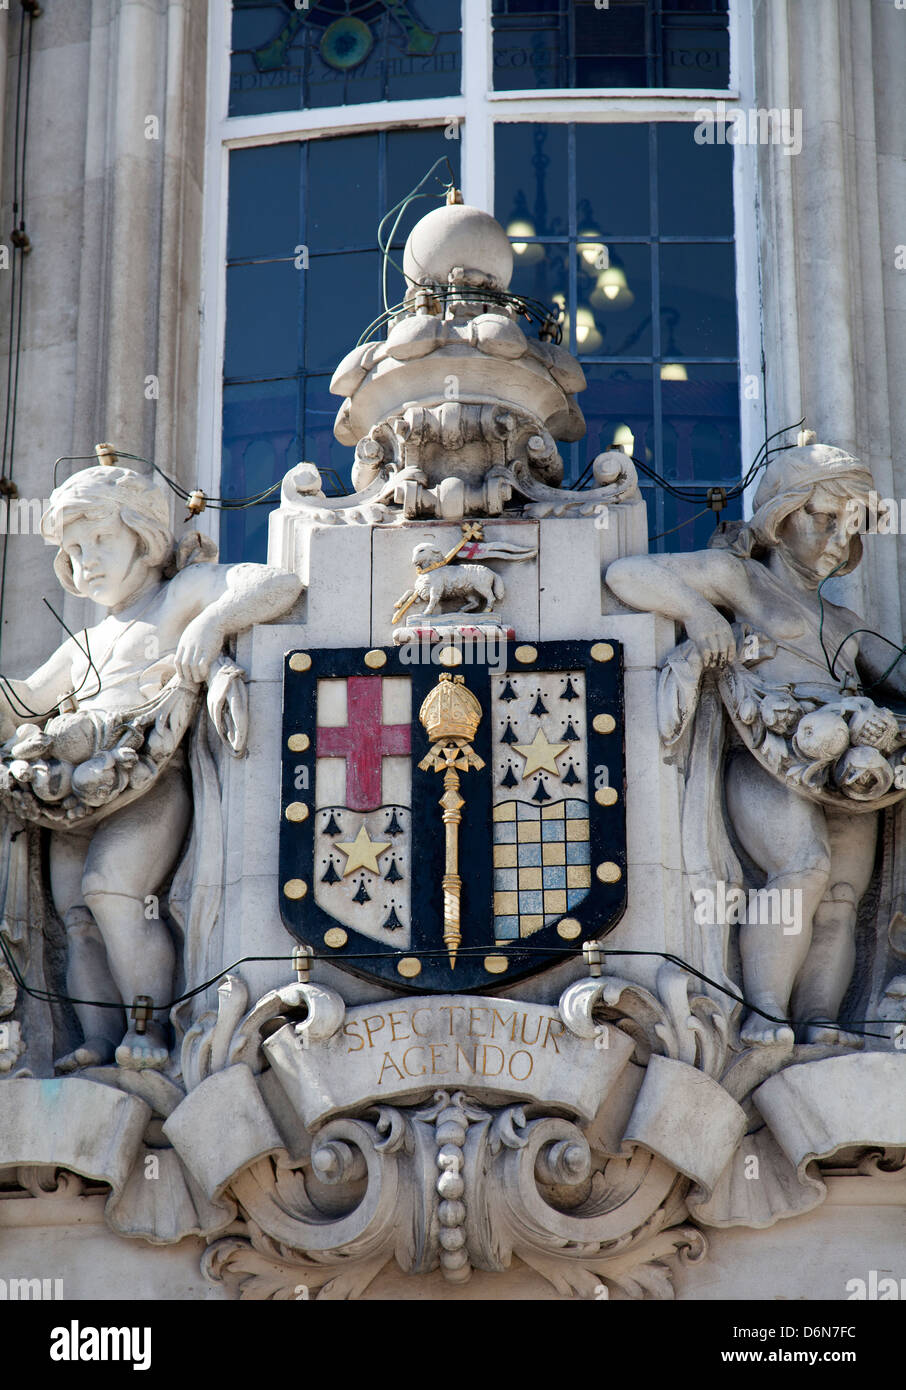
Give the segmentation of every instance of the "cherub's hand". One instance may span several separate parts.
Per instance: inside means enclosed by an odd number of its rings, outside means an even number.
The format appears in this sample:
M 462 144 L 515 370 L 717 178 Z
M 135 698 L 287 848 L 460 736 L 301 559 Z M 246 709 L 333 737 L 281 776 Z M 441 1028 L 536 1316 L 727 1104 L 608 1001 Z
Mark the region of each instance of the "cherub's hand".
M 736 644 L 732 627 L 715 609 L 710 608 L 687 618 L 685 624 L 687 635 L 698 651 L 705 667 L 722 668 L 736 659 Z
M 185 629 L 178 643 L 174 659 L 177 672 L 181 680 L 200 683 L 206 679 L 211 665 L 221 651 L 225 634 L 220 624 L 207 613 L 202 613 L 192 620 Z

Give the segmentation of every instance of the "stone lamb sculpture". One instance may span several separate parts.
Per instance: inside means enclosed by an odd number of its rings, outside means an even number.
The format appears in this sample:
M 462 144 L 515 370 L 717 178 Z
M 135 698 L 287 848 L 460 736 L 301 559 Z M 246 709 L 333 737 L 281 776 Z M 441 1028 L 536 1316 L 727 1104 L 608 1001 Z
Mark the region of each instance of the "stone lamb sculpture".
M 411 558 L 417 574 L 413 587 L 401 602 L 413 594 L 416 599 L 426 603 L 421 616 L 429 616 L 435 613 L 440 602 L 452 600 L 459 602 L 462 612 L 476 611 L 481 604 L 484 612 L 492 612 L 495 603 L 505 596 L 504 580 L 486 566 L 472 563 L 459 564 L 447 563 L 443 550 L 429 541 L 415 547 Z
M 393 621 L 397 622 L 414 603 L 420 601 L 426 604 L 420 616 L 433 616 L 441 603 L 453 601 L 459 604 L 458 612 L 469 613 L 481 608 L 489 615 L 505 595 L 505 586 L 501 577 L 482 563 L 469 562 L 490 560 L 523 561 L 533 559 L 537 553 L 536 548 L 504 541 L 484 541 L 480 526 L 463 525 L 463 536 L 447 554 L 431 539 L 416 546 L 412 553 L 412 563 L 416 570 L 415 583 L 396 601 Z M 459 563 L 460 554 L 465 563 Z
M 831 602 L 818 591 L 822 580 L 854 570 L 862 556 L 858 526 L 874 483 L 867 467 L 840 449 L 808 442 L 779 453 L 765 469 L 754 499 L 754 514 L 729 546 L 695 553 L 621 557 L 607 569 L 606 583 L 626 605 L 662 614 L 683 626 L 688 640 L 667 657 L 659 688 L 659 718 L 664 744 L 678 747 L 692 735 L 682 824 L 686 868 L 692 880 L 710 858 L 710 888 L 744 876 L 736 851 L 740 850 L 768 891 L 778 889 L 798 906 L 795 923 L 747 920 L 738 927 L 744 993 L 753 1008 L 743 1020 L 741 1038 L 750 1043 L 792 1043 L 791 1018 L 802 1024 L 801 1042 L 861 1047 L 861 1038 L 839 1027 L 839 1011 L 854 971 L 856 915 L 873 870 L 879 808 L 902 798 L 906 720 L 877 705 L 861 686 L 903 696 L 906 682 L 894 654 L 857 614 Z M 723 970 L 712 941 L 711 970 Z
M 53 491 L 41 523 L 43 537 L 60 547 L 53 566 L 64 589 L 106 607 L 108 616 L 78 636 L 68 638 L 31 677 L 10 681 L 0 703 L 0 803 L 5 837 L 14 839 L 24 821 L 50 829 L 49 875 L 52 900 L 67 932 L 67 993 L 82 1002 L 75 1005 L 85 1039 L 56 1065 L 63 1072 L 111 1063 L 134 1068 L 164 1068 L 168 1059 L 166 1012 L 156 1007 L 145 1032 L 125 1028 L 124 1012 L 138 995 L 150 996 L 157 1006 L 172 999 L 176 950 L 167 925 L 149 910 L 180 856 L 194 808 L 182 742 L 195 720 L 206 683 L 211 722 L 234 753 L 242 750 L 245 693 L 240 669 L 220 655 L 228 638 L 251 625 L 283 614 L 298 596 L 301 582 L 292 574 L 257 564 L 213 564 L 212 548 L 175 546 L 166 494 L 138 472 L 107 464 L 79 471 Z M 28 724 L 19 724 L 22 710 L 35 711 Z

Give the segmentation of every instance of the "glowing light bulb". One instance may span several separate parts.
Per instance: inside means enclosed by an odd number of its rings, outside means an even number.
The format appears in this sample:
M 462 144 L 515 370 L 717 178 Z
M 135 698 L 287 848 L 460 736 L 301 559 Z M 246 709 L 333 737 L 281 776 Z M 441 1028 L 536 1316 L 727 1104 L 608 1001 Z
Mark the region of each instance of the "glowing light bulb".
M 602 343 L 602 337 L 597 328 L 592 311 L 585 307 L 578 307 L 576 317 L 576 338 L 577 346 L 587 352 L 591 352 L 597 349 Z
M 535 228 L 533 223 L 525 219 L 514 219 L 506 228 L 507 235 L 512 239 L 512 248 L 515 256 L 527 263 L 536 261 L 544 257 L 544 248 L 537 243 L 527 242 L 521 238 L 535 236 Z
M 598 307 L 627 307 L 634 302 L 634 296 L 629 288 L 624 270 L 620 266 L 611 264 L 598 276 L 596 286 L 590 298 L 592 303 Z
M 622 424 L 615 429 L 611 448 L 620 450 L 630 456 L 634 453 L 635 443 L 634 435 L 628 425 Z
M 581 344 L 585 344 L 594 328 L 594 320 L 593 316 L 589 310 L 584 308 L 579 308 L 577 312 L 576 323 L 576 334 L 577 342 Z
M 626 289 L 626 278 L 624 272 L 618 267 L 610 267 L 599 276 L 599 284 L 604 294 L 609 300 L 613 300 L 619 295 L 621 291 Z
M 578 248 L 580 256 L 589 270 L 604 271 L 610 265 L 608 247 L 599 241 L 595 240 L 582 242 L 580 237 Z

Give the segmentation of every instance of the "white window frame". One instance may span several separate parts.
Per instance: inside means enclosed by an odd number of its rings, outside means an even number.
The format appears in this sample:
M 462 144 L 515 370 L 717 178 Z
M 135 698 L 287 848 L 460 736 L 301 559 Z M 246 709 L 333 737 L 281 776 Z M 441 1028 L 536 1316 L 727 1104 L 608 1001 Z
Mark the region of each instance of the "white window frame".
M 209 8 L 206 146 L 203 211 L 201 334 L 197 424 L 199 484 L 209 496 L 221 494 L 222 383 L 225 338 L 228 160 L 232 149 L 404 127 L 445 126 L 456 120 L 461 128 L 461 182 L 464 201 L 494 212 L 494 126 L 506 122 L 603 122 L 694 121 L 700 111 L 718 112 L 720 103 L 750 109 L 755 105 L 753 0 L 729 0 L 730 80 L 729 89 L 554 89 L 494 92 L 491 0 L 462 0 L 462 94 L 438 99 L 402 100 L 235 117 L 226 116 L 229 98 L 232 0 L 213 0 Z M 744 470 L 755 456 L 765 434 L 761 283 L 759 271 L 757 149 L 745 144 L 734 149 L 734 221 L 739 349 L 741 451 Z M 207 509 L 199 519 L 200 528 L 219 541 L 219 512 Z M 757 398 L 746 393 L 753 379 L 759 384 Z

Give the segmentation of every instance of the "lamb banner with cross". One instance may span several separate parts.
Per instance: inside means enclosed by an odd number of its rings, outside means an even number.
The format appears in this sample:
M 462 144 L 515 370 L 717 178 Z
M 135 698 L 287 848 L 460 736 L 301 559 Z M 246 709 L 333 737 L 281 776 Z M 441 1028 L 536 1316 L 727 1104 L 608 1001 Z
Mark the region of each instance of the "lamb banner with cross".
M 548 968 L 581 941 L 602 936 L 618 922 L 626 903 L 622 656 L 619 644 L 601 641 L 509 644 L 491 666 L 481 645 L 439 646 L 433 658 L 416 664 L 399 647 L 292 652 L 285 659 L 279 904 L 284 922 L 300 940 L 346 969 L 395 988 L 442 992 L 490 989 Z

